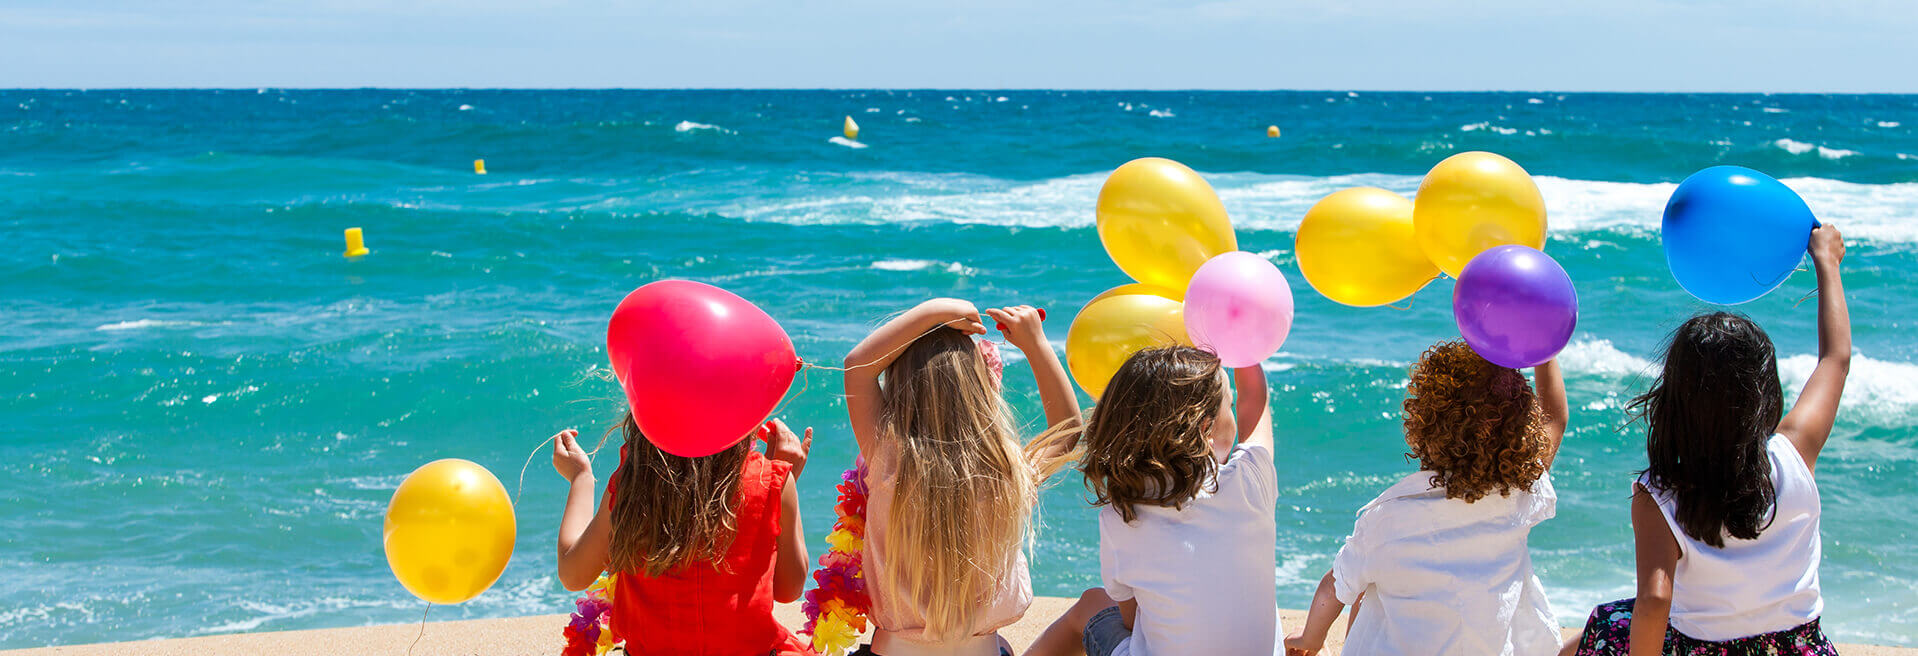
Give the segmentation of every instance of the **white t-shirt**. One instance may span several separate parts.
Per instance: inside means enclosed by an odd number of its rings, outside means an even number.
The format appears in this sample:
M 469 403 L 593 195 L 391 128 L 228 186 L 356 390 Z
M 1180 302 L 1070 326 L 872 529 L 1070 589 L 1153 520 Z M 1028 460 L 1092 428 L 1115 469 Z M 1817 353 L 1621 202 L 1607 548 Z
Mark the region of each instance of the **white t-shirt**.
M 1277 495 L 1276 474 L 1269 446 L 1236 446 L 1217 472 L 1217 492 L 1200 494 L 1181 508 L 1136 505 L 1137 517 L 1128 524 L 1109 506 L 1100 513 L 1101 572 L 1107 592 L 1114 600 L 1136 599 L 1138 608 L 1131 636 L 1114 651 L 1115 656 L 1148 656 L 1154 654 L 1277 654 L 1282 649 L 1274 580 L 1276 528 L 1274 511 Z
M 1382 654 L 1418 654 L 1472 656 L 1526 656 L 1555 654 L 1560 647 L 1560 635 L 1553 612 L 1533 569 L 1527 542 L 1531 527 L 1556 515 L 1556 493 L 1548 473 L 1534 483 L 1532 492 L 1513 490 L 1508 497 L 1492 493 L 1474 502 L 1446 498 L 1444 487 L 1431 487 L 1432 473 L 1421 471 L 1403 478 L 1362 509 L 1351 534 L 1333 562 L 1336 596 L 1346 605 L 1365 597 L 1342 653 L 1355 656 Z
M 1675 497 L 1639 481 L 1651 493 L 1682 551 L 1674 572 L 1670 624 L 1681 633 L 1700 640 L 1723 641 L 1791 629 L 1820 617 L 1822 608 L 1818 569 L 1821 558 L 1819 493 L 1813 477 L 1794 445 L 1783 435 L 1773 435 L 1767 445 L 1776 500 L 1772 522 L 1752 541 L 1723 536 L 1724 548 L 1714 548 L 1687 535 L 1675 521 Z

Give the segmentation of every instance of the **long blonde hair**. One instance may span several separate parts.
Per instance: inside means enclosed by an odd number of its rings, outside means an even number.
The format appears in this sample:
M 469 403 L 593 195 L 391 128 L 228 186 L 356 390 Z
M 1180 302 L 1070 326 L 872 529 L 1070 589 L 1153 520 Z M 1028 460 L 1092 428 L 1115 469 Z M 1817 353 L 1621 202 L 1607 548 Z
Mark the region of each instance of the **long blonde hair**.
M 997 587 L 1029 540 L 1036 495 L 1036 479 L 1018 441 L 1014 422 L 974 341 L 956 329 L 941 327 L 917 339 L 883 372 L 879 438 L 897 445 L 898 465 L 890 522 L 882 529 L 889 554 L 870 578 L 923 613 L 927 637 L 944 643 L 971 635 Z
M 753 441 L 748 439 L 718 453 L 698 458 L 688 458 L 665 453 L 643 436 L 629 411 L 615 429 L 623 432 L 628 450 L 612 478 L 619 485 L 611 507 L 610 564 L 612 571 L 640 573 L 653 578 L 691 564 L 703 563 L 720 566 L 737 533 L 736 505 L 741 492 L 741 474 Z

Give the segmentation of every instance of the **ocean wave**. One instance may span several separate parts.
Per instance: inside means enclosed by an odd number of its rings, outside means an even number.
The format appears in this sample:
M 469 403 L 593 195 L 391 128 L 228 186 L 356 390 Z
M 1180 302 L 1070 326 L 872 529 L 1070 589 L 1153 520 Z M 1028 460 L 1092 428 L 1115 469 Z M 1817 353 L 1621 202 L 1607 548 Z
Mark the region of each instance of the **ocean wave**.
M 1854 150 L 1831 148 L 1821 145 L 1797 141 L 1787 138 L 1781 138 L 1772 142 L 1772 145 L 1794 155 L 1802 155 L 1816 150 L 1818 157 L 1829 160 L 1837 160 L 1861 154 Z
M 674 131 L 684 133 L 702 130 L 714 131 L 725 134 L 731 134 L 733 131 L 720 126 L 695 122 L 686 120 L 682 120 L 674 126 Z
M 910 259 L 884 259 L 873 262 L 870 266 L 874 270 L 893 271 L 918 271 L 932 269 L 941 270 L 951 273 L 962 275 L 968 275 L 976 271 L 958 262 L 941 262 L 932 260 Z
M 1896 128 L 1901 126 L 1901 123 L 1897 121 L 1878 121 L 1876 123 L 1877 127 L 1884 128 Z
M 1918 364 L 1877 360 L 1854 352 L 1840 408 L 1846 415 L 1872 422 L 1895 426 L 1908 426 L 1918 412 Z M 1817 365 L 1817 356 L 1809 354 L 1797 354 L 1778 360 L 1778 370 L 1787 395 L 1794 398 Z
M 1489 122 L 1478 122 L 1480 123 L 1468 124 L 1459 126 L 1459 130 L 1465 132 L 1482 131 L 1488 131 L 1503 135 L 1513 135 L 1519 133 L 1518 129 L 1494 125 Z
M 205 325 L 201 322 L 193 321 L 178 321 L 147 319 L 141 319 L 97 325 L 94 330 L 107 332 L 137 330 L 152 328 L 183 327 L 195 327 Z
M 1176 116 L 1173 111 L 1168 109 L 1153 109 L 1148 112 L 1149 116 L 1157 118 L 1172 118 Z
M 868 145 L 842 136 L 835 136 L 827 140 L 831 143 L 841 146 L 856 149 L 863 149 L 868 147 Z
M 1034 181 L 1011 181 L 973 174 L 902 172 L 861 173 L 822 178 L 818 185 L 793 186 L 779 191 L 777 196 L 735 200 L 711 211 L 734 219 L 801 224 L 951 223 L 1027 227 L 1083 228 L 1095 225 L 1094 207 L 1105 174 L 1084 174 Z M 1208 173 L 1204 175 L 1221 197 L 1236 227 L 1242 231 L 1293 231 L 1306 211 L 1327 194 L 1349 187 L 1374 185 L 1411 197 L 1419 186 L 1420 176 L 1369 173 L 1319 177 L 1248 173 Z M 1655 235 L 1675 184 L 1598 181 L 1535 176 L 1547 204 L 1549 225 L 1556 236 L 1611 230 Z M 1887 242 L 1918 242 L 1918 227 L 1907 219 L 1918 212 L 1918 183 L 1866 184 L 1819 178 L 1787 178 L 1784 182 L 1800 194 L 1821 219 L 1844 225 L 1848 237 Z
M 1608 339 L 1580 339 L 1569 344 L 1558 356 L 1561 366 L 1568 372 L 1616 378 L 1655 375 L 1657 371 L 1653 363 L 1643 358 L 1624 352 L 1613 345 Z

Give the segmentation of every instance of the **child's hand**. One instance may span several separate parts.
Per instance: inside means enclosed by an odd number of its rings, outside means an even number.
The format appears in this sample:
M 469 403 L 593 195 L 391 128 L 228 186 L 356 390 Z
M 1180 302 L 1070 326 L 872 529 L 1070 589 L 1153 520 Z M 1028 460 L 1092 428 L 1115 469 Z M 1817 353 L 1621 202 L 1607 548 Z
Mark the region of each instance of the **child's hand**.
M 557 472 L 568 481 L 572 481 L 583 475 L 591 475 L 591 461 L 588 454 L 576 443 L 577 429 L 566 429 L 553 436 L 554 447 L 553 456 L 553 464 Z
M 959 299 L 945 298 L 937 298 L 922 303 L 918 309 L 945 326 L 957 329 L 968 335 L 977 335 L 986 333 L 979 311 L 973 303 Z
M 997 327 L 1012 345 L 1024 352 L 1032 352 L 1042 348 L 1050 348 L 1045 339 L 1042 325 L 1045 315 L 1044 310 L 1027 305 L 990 309 L 985 312 L 998 323 Z
M 1323 647 L 1323 638 L 1316 641 L 1307 641 L 1305 630 L 1301 629 L 1284 639 L 1284 645 L 1286 652 L 1286 656 L 1316 656 Z
M 1836 227 L 1828 224 L 1819 226 L 1811 232 L 1808 250 L 1815 264 L 1820 265 L 1838 265 L 1842 260 L 1845 254 L 1845 246 L 1841 235 Z
M 807 461 L 812 441 L 812 428 L 805 428 L 803 439 L 793 433 L 782 420 L 774 419 L 761 426 L 756 432 L 756 436 L 767 443 L 766 456 L 772 459 L 785 461 L 792 465 L 791 474 L 796 478 L 801 474 Z

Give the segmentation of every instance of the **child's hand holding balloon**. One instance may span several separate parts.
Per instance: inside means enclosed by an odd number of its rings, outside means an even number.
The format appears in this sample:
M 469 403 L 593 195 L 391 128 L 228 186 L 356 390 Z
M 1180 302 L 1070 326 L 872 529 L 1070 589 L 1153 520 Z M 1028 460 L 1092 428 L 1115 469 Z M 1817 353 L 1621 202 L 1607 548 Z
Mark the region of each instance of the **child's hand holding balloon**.
M 782 420 L 774 419 L 765 423 L 756 431 L 755 436 L 766 443 L 766 456 L 771 459 L 784 461 L 792 464 L 791 475 L 796 478 L 802 473 L 808 458 L 812 440 L 812 427 L 806 427 L 803 439 L 794 433 Z
M 553 463 L 556 471 L 568 481 L 574 480 L 583 473 L 591 474 L 591 462 L 589 457 L 576 441 L 578 431 L 574 429 L 567 429 L 561 431 L 550 439 L 554 442 Z
M 1040 348 L 1049 348 L 1046 342 L 1042 324 L 1045 317 L 1045 310 L 1027 305 L 1014 306 L 987 310 L 986 314 L 997 322 L 995 327 L 1005 336 L 1008 342 L 1023 352 L 1033 352 Z

